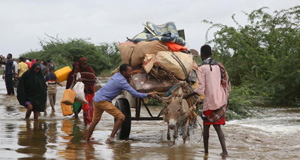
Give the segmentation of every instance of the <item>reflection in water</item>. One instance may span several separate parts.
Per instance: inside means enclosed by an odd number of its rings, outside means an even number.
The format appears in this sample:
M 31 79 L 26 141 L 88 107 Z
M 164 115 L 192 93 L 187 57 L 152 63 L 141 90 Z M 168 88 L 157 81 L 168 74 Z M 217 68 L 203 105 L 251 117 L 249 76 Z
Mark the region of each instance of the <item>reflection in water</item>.
M 53 143 L 53 144 L 57 143 L 57 123 L 58 122 L 54 121 L 48 124 L 48 130 L 46 134 L 48 137 L 48 143 Z
M 62 126 L 61 130 L 65 133 L 60 136 L 65 140 L 65 142 L 61 144 L 65 146 L 62 150 L 61 149 L 58 153 L 61 158 L 68 159 L 80 159 L 83 157 L 85 157 L 85 159 L 95 159 L 94 154 L 94 150 L 93 146 L 88 144 L 82 143 L 83 138 L 84 140 L 84 135 L 81 130 L 77 122 L 79 121 L 74 121 L 66 119 L 62 121 Z M 85 153 L 79 152 L 83 150 L 84 150 Z
M 23 153 L 29 155 L 33 158 L 41 159 L 45 159 L 44 155 L 46 151 L 47 138 L 45 134 L 45 133 L 47 129 L 47 125 L 45 121 L 41 120 L 27 120 L 26 123 L 26 127 L 20 127 L 20 130 L 18 134 L 18 145 L 22 148 L 17 149 L 16 152 L 21 153 Z
M 124 143 L 119 143 L 111 144 L 109 148 L 112 149 L 114 154 L 113 155 L 113 159 L 131 159 L 132 155 L 130 155 L 131 151 L 131 147 L 130 142 L 122 142 Z
M 16 128 L 16 125 L 15 124 L 7 123 L 5 125 L 5 132 L 9 134 L 4 135 L 7 137 L 5 138 L 12 138 L 13 137 L 12 134 L 9 133 L 14 133 Z

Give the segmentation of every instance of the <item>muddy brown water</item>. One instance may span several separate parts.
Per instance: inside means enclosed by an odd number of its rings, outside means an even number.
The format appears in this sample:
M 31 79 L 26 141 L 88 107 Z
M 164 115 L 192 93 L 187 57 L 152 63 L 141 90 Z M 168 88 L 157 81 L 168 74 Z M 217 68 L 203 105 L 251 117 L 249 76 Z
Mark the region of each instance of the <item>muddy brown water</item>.
M 91 143 L 82 143 L 88 128 L 84 126 L 81 112 L 79 120 L 75 120 L 72 116 L 63 117 L 59 103 L 61 99 L 64 88 L 60 87 L 58 89 L 56 107 L 56 112 L 52 114 L 49 106 L 47 109 L 47 114 L 42 113 L 38 120 L 33 120 L 33 116 L 28 120 L 24 120 L 26 109 L 18 104 L 16 97 L 12 96 L 6 96 L 6 91 L 4 82 L 1 78 L 0 83 L 0 159 L 108 159 L 121 159 L 146 160 L 150 159 L 167 160 L 202 159 L 271 159 L 300 159 L 300 116 L 300 109 L 296 108 L 269 108 L 265 109 L 260 118 L 229 121 L 226 125 L 222 127 L 226 137 L 227 148 L 230 156 L 225 158 L 220 156 L 221 148 L 216 133 L 212 126 L 210 130 L 209 151 L 209 156 L 204 156 L 203 149 L 203 142 L 201 136 L 202 129 L 199 127 L 193 130 L 191 134 L 190 139 L 185 145 L 180 137 L 174 146 L 166 137 L 166 123 L 162 121 L 132 121 L 132 126 L 129 140 L 118 140 L 113 144 L 105 144 L 104 142 L 111 132 L 113 125 L 113 118 L 105 112 L 102 119 L 96 127 L 93 136 L 95 140 Z M 155 114 L 160 111 L 161 107 L 150 107 Z M 147 115 L 145 109 L 142 109 L 142 115 Z M 131 113 L 134 114 L 133 108 Z

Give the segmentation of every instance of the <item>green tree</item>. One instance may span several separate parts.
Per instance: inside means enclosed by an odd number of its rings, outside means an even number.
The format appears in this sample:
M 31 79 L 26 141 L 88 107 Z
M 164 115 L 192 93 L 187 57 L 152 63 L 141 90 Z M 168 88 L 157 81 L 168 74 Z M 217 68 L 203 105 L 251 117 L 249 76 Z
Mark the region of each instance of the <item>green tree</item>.
M 295 104 L 299 105 L 300 95 L 300 26 L 300 6 L 297 6 L 279 11 L 276 11 L 272 14 L 265 12 L 266 7 L 261 8 L 253 11 L 249 14 L 245 13 L 248 18 L 248 24 L 244 25 L 239 24 L 235 19 L 233 14 L 232 18 L 238 27 L 233 27 L 225 25 L 212 23 L 214 22 L 203 21 L 212 25 L 208 30 L 207 35 L 211 28 L 218 27 L 218 31 L 214 32 L 214 39 L 207 42 L 214 45 L 214 51 L 215 59 L 222 61 L 227 68 L 233 85 L 238 86 L 247 86 L 257 94 L 270 98 L 274 104 Z
M 106 70 L 111 70 L 117 67 L 121 63 L 121 59 L 119 53 L 116 43 L 109 44 L 107 43 L 103 43 L 97 46 L 83 39 L 70 39 L 66 42 L 57 38 L 51 37 L 49 36 L 49 41 L 40 41 L 41 47 L 42 45 L 42 50 L 38 51 L 31 51 L 21 56 L 28 58 L 34 59 L 38 59 L 41 61 L 45 61 L 51 59 L 55 62 L 57 68 L 61 68 L 65 66 L 71 66 L 73 62 L 78 61 L 82 57 L 87 57 L 89 65 L 93 68 L 97 75 Z

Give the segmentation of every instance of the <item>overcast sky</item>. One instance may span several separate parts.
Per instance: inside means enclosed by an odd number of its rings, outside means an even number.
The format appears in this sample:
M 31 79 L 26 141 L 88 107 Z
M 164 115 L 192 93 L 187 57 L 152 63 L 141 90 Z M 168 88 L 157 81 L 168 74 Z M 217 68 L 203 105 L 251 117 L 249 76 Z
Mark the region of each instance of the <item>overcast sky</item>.
M 126 40 L 126 37 L 132 38 L 143 30 L 143 25 L 148 21 L 159 25 L 171 21 L 175 22 L 177 29 L 184 29 L 186 40 L 190 48 L 194 48 L 198 50 L 206 41 L 205 36 L 206 32 L 210 25 L 203 23 L 204 19 L 218 23 L 235 26 L 231 18 L 232 14 L 236 14 L 236 18 L 242 23 L 247 23 L 247 16 L 244 15 L 243 11 L 249 13 L 264 6 L 269 7 L 268 12 L 272 14 L 274 10 L 286 9 L 300 4 L 298 0 L 0 0 L 0 55 L 6 55 L 11 52 L 14 58 L 31 50 L 40 50 L 39 40 L 49 39 L 46 34 L 52 36 L 65 40 L 69 38 L 78 38 L 89 39 L 88 41 L 97 45 L 104 42 L 122 42 Z

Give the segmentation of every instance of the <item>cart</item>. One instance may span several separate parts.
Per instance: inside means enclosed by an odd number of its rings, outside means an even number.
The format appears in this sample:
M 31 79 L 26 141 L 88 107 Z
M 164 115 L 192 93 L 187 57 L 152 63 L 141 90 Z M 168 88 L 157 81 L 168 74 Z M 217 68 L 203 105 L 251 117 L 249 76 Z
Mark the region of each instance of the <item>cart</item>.
M 131 121 L 134 120 L 141 121 L 145 120 L 149 121 L 158 120 L 163 120 L 162 113 L 163 115 L 164 107 L 163 107 L 157 115 L 153 115 L 149 107 L 145 102 L 143 98 L 133 98 L 133 99 L 135 103 L 134 102 L 132 106 L 131 107 L 128 99 L 132 98 L 132 97 L 127 98 L 125 97 L 123 92 L 123 97 L 119 98 L 117 98 L 115 102 L 115 106 L 125 115 L 125 120 L 122 124 L 121 128 L 119 129 L 118 134 L 119 139 L 128 139 L 131 131 Z M 141 112 L 142 106 L 145 107 L 146 110 L 148 114 L 148 116 L 144 117 L 141 116 Z M 170 94 L 171 92 L 169 91 L 176 88 L 179 84 L 178 84 L 170 88 L 171 89 L 165 94 Z M 134 108 L 135 110 L 135 115 L 132 115 L 131 112 L 131 108 Z M 128 94 L 130 93 L 127 94 L 131 96 L 133 95 Z M 160 97 L 160 101 L 162 100 Z

